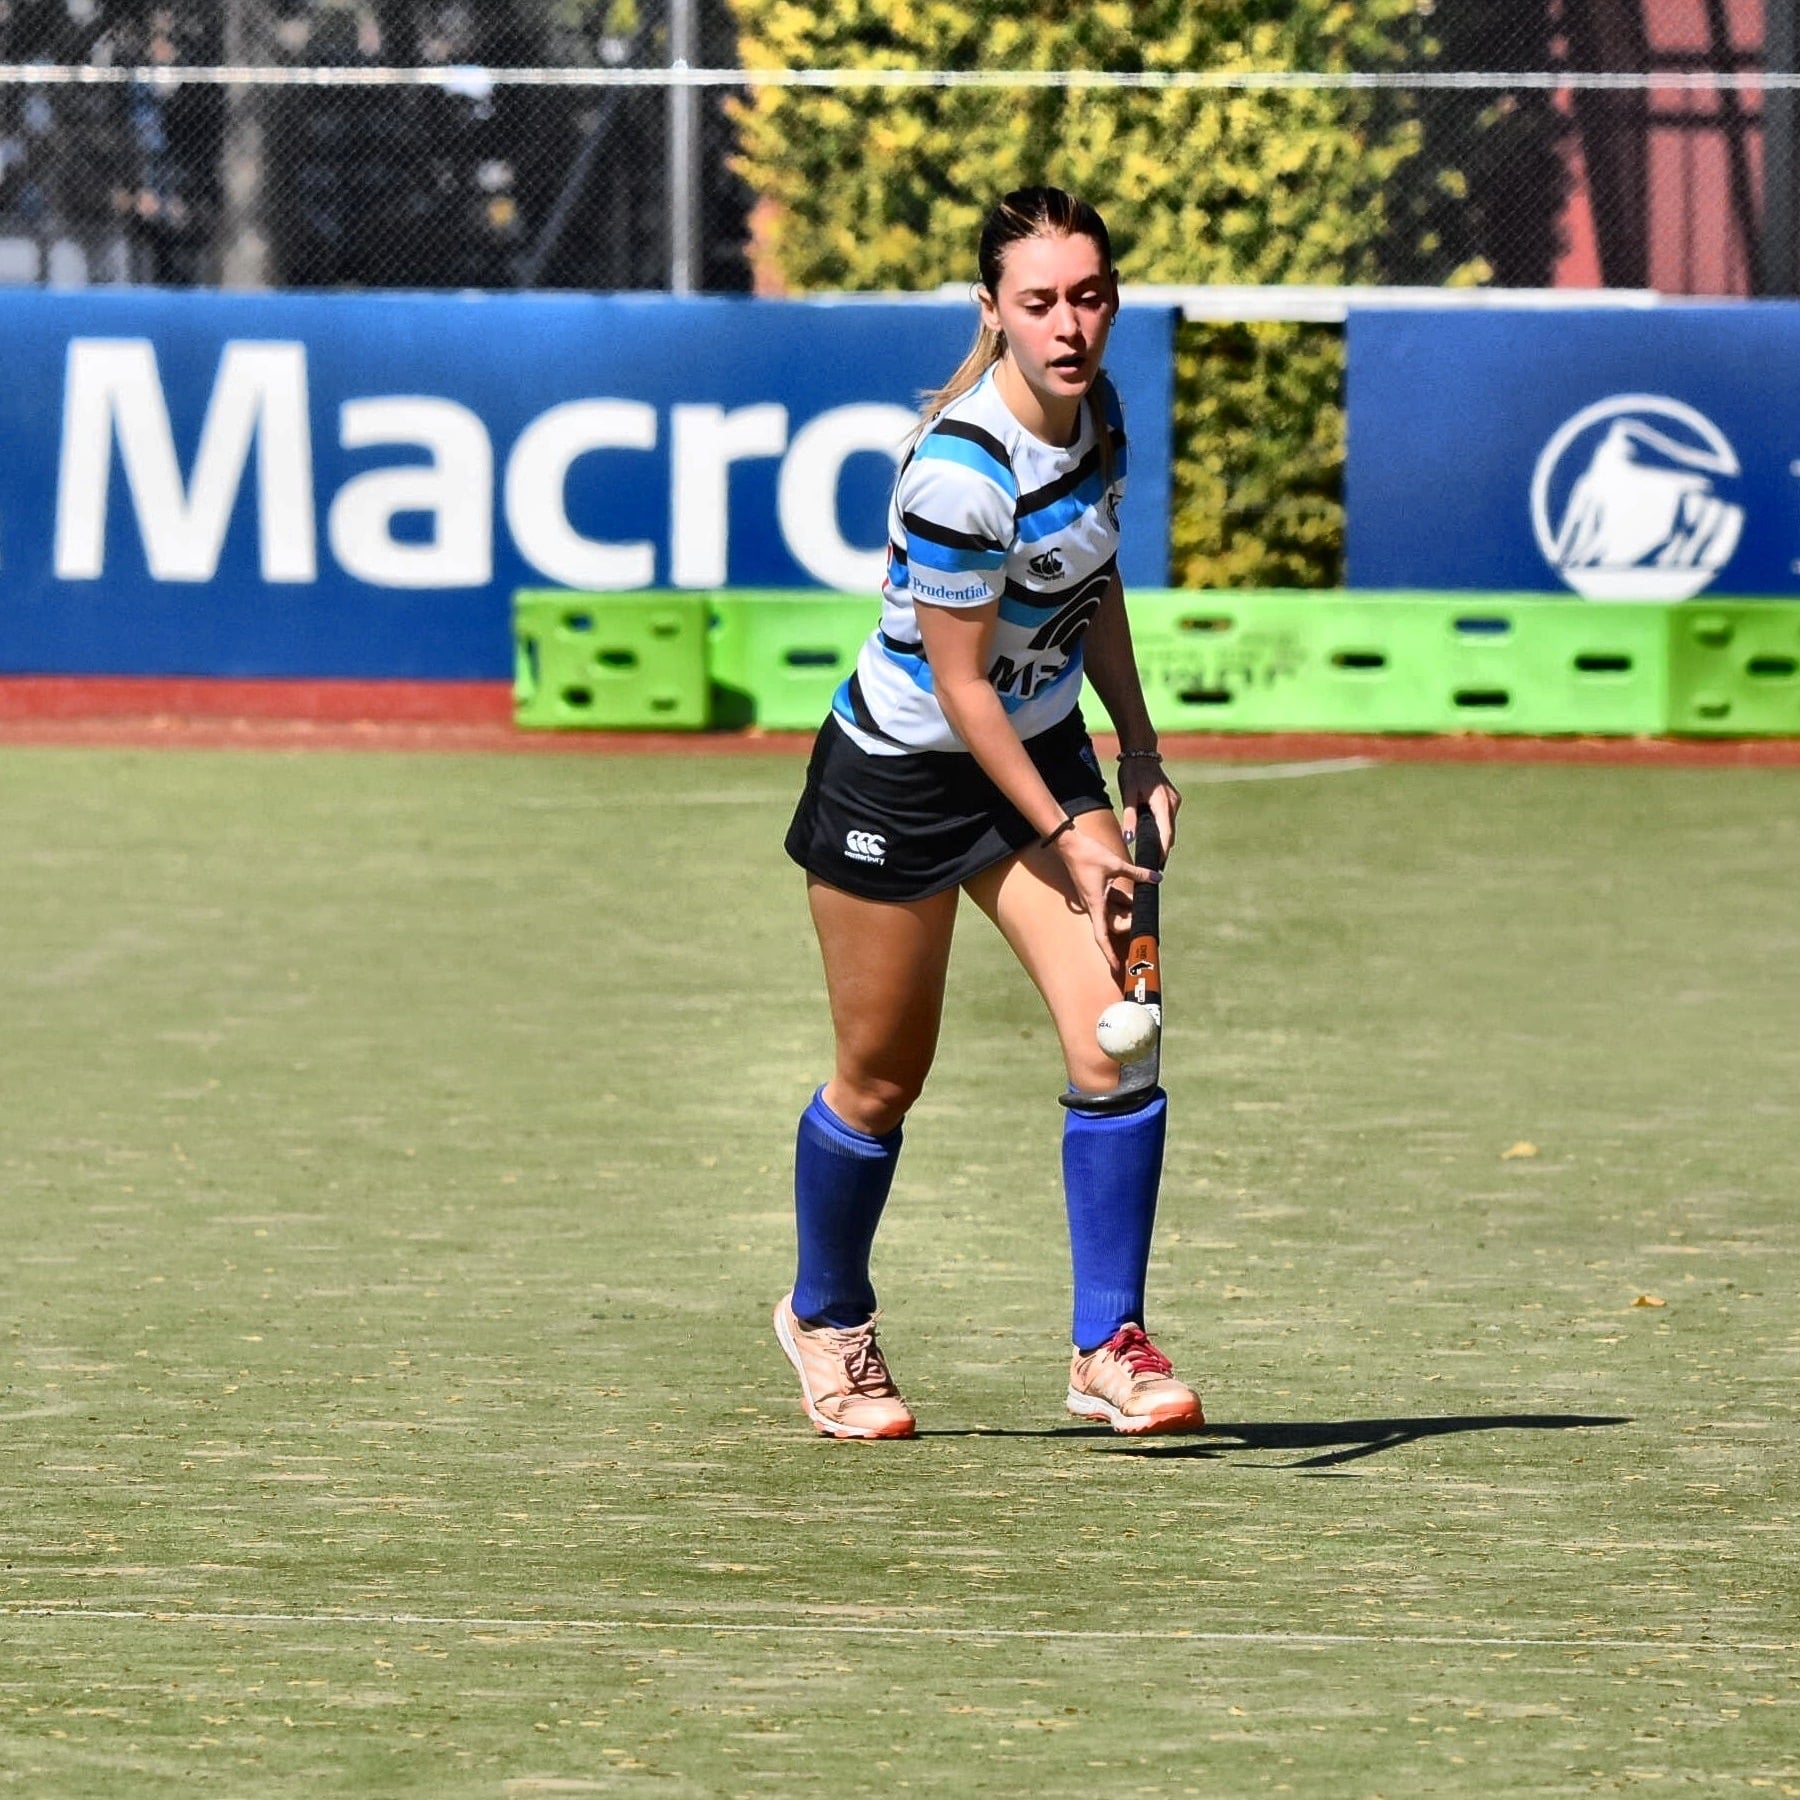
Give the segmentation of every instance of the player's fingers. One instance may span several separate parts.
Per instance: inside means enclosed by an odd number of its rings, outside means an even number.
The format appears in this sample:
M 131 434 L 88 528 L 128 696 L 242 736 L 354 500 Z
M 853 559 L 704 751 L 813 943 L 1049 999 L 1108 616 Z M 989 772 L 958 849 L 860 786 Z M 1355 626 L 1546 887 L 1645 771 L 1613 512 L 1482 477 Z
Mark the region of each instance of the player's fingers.
M 1159 884 L 1163 878 L 1160 871 L 1137 865 L 1126 857 L 1109 858 L 1101 873 L 1102 882 L 1124 881 L 1133 884 L 1146 881 Z
M 1122 969 L 1122 952 L 1110 913 L 1104 889 L 1097 904 L 1086 904 L 1086 896 L 1082 897 L 1095 940 L 1110 967 L 1116 972 Z
M 1088 917 L 1095 940 L 1113 970 L 1118 973 L 1122 968 L 1122 946 L 1117 915 L 1124 916 L 1124 899 L 1114 884 L 1122 870 L 1117 866 L 1109 866 L 1104 869 L 1085 868 L 1077 873 L 1074 883 L 1074 898 Z M 1118 859 L 1107 857 L 1109 865 L 1116 865 Z
M 1165 856 L 1173 849 L 1176 839 L 1176 819 L 1180 803 L 1180 797 L 1177 791 L 1165 784 L 1150 799 L 1150 809 L 1157 822 Z

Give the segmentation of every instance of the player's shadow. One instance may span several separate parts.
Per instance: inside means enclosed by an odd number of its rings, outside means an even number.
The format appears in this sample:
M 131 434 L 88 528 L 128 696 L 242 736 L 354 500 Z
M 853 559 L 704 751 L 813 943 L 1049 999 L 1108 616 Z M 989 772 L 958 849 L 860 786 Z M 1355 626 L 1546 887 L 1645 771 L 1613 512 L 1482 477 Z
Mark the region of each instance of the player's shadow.
M 1214 1460 L 1241 1457 L 1242 1452 L 1315 1452 L 1274 1466 L 1292 1470 L 1314 1471 L 1328 1469 L 1434 1438 L 1491 1431 L 1543 1432 L 1608 1428 L 1632 1424 L 1630 1416 L 1565 1414 L 1506 1413 L 1312 1422 L 1273 1421 L 1213 1424 L 1198 1437 L 1131 1441 L 1107 1435 L 1111 1453 L 1162 1459 Z

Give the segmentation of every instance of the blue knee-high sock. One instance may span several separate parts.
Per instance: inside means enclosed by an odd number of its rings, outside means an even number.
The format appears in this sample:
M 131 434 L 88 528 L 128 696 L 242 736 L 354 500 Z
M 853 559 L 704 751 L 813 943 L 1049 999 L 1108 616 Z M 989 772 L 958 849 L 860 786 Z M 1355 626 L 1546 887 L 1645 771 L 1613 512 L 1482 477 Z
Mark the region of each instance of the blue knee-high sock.
M 900 1126 L 880 1138 L 856 1130 L 837 1117 L 824 1102 L 821 1087 L 801 1117 L 797 1137 L 795 1172 L 798 1266 L 791 1303 L 797 1318 L 840 1326 L 860 1325 L 875 1313 L 876 1298 L 869 1274 L 870 1249 L 889 1193 L 902 1142 Z
M 1074 1275 L 1073 1342 L 1082 1353 L 1099 1347 L 1127 1322 L 1144 1323 L 1145 1284 L 1166 1138 L 1166 1094 L 1156 1088 L 1145 1105 L 1127 1113 L 1089 1112 L 1073 1107 L 1066 1113 L 1063 1142 L 1063 1166 Z

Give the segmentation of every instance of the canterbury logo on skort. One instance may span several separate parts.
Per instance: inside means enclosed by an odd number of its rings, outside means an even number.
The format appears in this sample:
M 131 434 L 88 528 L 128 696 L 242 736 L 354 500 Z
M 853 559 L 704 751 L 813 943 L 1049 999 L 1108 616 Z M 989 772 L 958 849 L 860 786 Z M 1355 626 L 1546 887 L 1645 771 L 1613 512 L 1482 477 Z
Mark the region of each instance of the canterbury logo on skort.
M 851 859 L 867 863 L 882 864 L 885 858 L 885 839 L 883 835 L 863 830 L 851 830 L 845 836 L 845 853 Z
M 1711 420 L 1681 401 L 1650 394 L 1621 394 L 1596 402 L 1569 419 L 1547 442 L 1534 469 L 1530 498 L 1533 529 L 1541 552 L 1570 588 L 1592 600 L 1686 600 L 1706 588 L 1735 552 L 1745 523 L 1745 510 L 1730 495 L 1741 468 L 1733 447 Z

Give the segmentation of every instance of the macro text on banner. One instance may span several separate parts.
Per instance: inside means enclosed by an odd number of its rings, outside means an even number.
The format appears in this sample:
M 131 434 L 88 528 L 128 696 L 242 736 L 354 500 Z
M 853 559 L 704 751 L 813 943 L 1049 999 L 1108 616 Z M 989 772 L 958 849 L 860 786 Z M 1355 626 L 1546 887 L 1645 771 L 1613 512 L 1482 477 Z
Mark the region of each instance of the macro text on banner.
M 345 296 L 0 293 L 0 341 L 8 345 L 0 417 L 0 672 L 500 679 L 510 674 L 509 598 L 516 587 L 827 587 L 877 594 L 884 562 L 884 503 L 921 389 L 964 349 L 975 319 L 969 304 L 549 296 Z M 1173 311 L 1143 306 L 1121 316 L 1109 359 L 1132 423 L 1134 529 L 1127 584 L 1162 586 L 1167 576 Z

